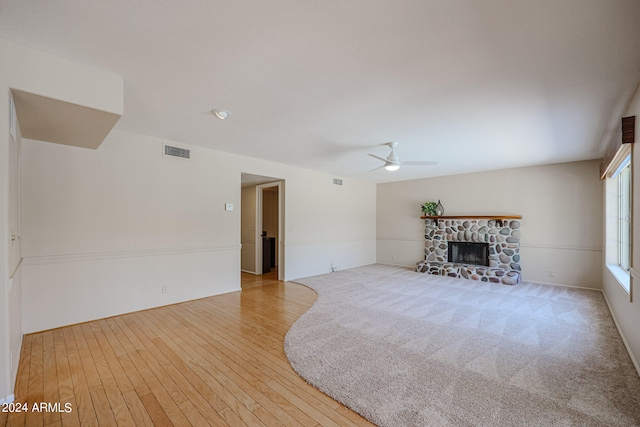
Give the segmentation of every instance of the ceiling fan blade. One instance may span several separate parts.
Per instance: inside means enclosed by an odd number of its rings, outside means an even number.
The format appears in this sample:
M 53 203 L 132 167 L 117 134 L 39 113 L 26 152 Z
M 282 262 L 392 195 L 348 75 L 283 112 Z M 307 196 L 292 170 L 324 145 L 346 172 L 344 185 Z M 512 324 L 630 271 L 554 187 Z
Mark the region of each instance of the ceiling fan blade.
M 368 155 L 379 160 L 384 162 L 386 163 L 389 161 L 385 158 L 383 158 L 379 156 L 372 154 L 369 153 Z
M 367 171 L 370 173 L 383 168 L 387 165 L 383 165 L 381 166 L 380 166 L 371 170 Z
M 429 166 L 436 165 L 439 163 L 436 161 L 401 161 L 400 163 L 401 165 L 412 166 Z

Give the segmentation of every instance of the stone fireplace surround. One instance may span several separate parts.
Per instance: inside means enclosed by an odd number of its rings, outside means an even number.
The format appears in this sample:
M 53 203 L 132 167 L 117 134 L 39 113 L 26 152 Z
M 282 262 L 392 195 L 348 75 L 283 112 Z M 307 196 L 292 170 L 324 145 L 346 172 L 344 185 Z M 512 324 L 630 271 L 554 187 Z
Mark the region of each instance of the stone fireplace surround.
M 459 217 L 425 218 L 425 259 L 417 263 L 416 271 L 426 273 L 510 285 L 518 284 L 521 280 L 520 257 L 520 230 L 521 222 L 516 219 L 507 219 L 497 216 L 492 219 L 467 218 L 459 215 Z M 448 263 L 448 241 L 469 242 L 485 242 L 489 244 L 489 266 L 484 266 Z

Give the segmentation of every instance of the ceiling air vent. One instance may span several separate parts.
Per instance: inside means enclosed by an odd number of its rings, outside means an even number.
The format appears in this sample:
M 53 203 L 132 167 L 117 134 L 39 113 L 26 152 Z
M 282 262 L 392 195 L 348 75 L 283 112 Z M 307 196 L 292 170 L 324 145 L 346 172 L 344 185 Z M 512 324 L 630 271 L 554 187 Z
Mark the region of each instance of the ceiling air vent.
M 167 156 L 179 157 L 181 158 L 190 159 L 190 150 L 172 146 L 168 145 L 164 145 L 164 155 Z
M 338 185 L 343 185 L 342 183 L 342 179 L 338 179 L 334 178 L 333 180 L 333 184 Z

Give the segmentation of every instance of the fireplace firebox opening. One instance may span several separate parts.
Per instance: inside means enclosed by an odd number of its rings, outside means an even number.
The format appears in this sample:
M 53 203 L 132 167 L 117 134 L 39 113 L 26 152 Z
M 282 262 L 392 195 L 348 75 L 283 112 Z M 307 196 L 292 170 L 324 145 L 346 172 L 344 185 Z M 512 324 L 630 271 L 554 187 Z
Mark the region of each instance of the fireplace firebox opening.
M 484 266 L 489 266 L 489 243 L 462 242 L 454 241 L 448 241 L 448 262 Z

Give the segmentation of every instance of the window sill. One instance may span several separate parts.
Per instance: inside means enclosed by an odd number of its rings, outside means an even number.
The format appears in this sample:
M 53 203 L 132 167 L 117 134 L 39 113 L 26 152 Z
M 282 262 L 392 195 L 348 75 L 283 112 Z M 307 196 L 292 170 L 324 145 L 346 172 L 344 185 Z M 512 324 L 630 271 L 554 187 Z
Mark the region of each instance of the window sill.
M 611 264 L 607 264 L 607 267 L 611 273 L 616 279 L 622 288 L 628 293 L 630 293 L 630 274 L 619 266 Z

